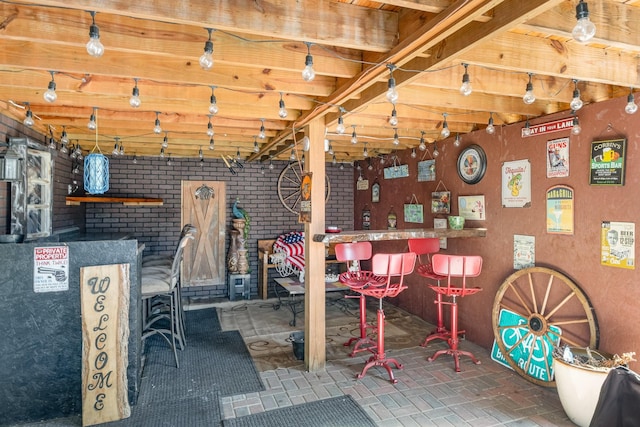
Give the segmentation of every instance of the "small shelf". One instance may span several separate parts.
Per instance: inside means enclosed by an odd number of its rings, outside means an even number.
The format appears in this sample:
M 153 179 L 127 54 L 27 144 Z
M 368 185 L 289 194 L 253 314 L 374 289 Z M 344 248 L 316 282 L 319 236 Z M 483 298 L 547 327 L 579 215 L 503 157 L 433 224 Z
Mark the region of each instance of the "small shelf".
M 163 199 L 159 198 L 147 198 L 125 197 L 113 197 L 91 196 L 66 196 L 66 205 L 79 205 L 82 203 L 121 203 L 126 206 L 163 206 Z

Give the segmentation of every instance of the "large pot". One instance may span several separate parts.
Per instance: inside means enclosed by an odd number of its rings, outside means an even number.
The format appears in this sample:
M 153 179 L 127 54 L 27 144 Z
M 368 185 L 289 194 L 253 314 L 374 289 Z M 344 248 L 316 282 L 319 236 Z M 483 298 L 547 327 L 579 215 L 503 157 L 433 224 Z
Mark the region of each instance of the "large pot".
M 588 427 L 593 416 L 599 397 L 601 388 L 609 372 L 613 368 L 594 368 L 571 364 L 555 357 L 553 359 L 553 369 L 558 395 L 565 412 L 572 422 L 581 427 Z M 574 355 L 586 356 L 586 350 L 581 348 L 572 348 L 571 349 Z M 596 353 L 591 351 L 595 358 L 602 354 L 602 358 L 610 358 L 610 355 L 600 352 Z

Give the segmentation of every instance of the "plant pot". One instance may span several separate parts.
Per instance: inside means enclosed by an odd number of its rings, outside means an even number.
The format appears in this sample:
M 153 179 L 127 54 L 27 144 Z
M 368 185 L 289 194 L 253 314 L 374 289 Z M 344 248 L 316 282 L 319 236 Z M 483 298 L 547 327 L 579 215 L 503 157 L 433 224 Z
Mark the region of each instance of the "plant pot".
M 612 368 L 596 368 L 568 363 L 561 359 L 553 357 L 553 369 L 558 395 L 565 412 L 572 422 L 581 427 L 588 427 L 593 416 L 599 397 L 602 385 L 606 379 L 609 372 Z M 584 349 L 571 347 L 571 350 L 574 355 L 587 355 Z M 596 354 L 602 354 L 606 359 L 611 355 L 593 352 Z

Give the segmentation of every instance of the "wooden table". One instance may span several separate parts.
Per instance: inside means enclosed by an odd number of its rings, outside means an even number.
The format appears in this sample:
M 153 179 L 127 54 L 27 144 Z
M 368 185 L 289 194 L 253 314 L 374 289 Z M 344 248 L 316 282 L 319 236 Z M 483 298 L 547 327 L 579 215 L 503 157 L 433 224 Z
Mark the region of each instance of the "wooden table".
M 465 228 L 461 230 L 445 229 L 423 228 L 421 229 L 387 230 L 367 230 L 345 231 L 338 233 L 316 234 L 313 237 L 313 241 L 327 244 L 332 243 L 344 243 L 364 241 L 401 240 L 406 240 L 412 238 L 430 238 L 434 237 L 441 238 L 458 238 L 485 237 L 487 228 Z
M 289 322 L 290 326 L 296 326 L 296 320 L 297 314 L 302 313 L 304 309 L 304 298 L 305 290 L 304 283 L 293 277 L 287 277 L 283 278 L 274 278 L 274 291 L 278 298 L 278 302 L 273 305 L 273 310 L 278 310 L 282 304 L 286 306 L 291 310 L 293 316 L 291 321 Z M 349 291 L 350 288 L 338 281 L 334 282 L 325 282 L 325 292 L 342 292 Z

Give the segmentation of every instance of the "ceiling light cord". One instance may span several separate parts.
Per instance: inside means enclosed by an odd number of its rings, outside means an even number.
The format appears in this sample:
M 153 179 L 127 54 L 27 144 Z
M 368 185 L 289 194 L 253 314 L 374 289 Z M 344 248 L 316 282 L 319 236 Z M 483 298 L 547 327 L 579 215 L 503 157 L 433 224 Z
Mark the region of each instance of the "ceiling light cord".
M 307 42 L 303 42 L 307 47 L 307 54 L 305 60 L 305 66 L 302 72 L 302 76 L 304 81 L 309 82 L 313 81 L 315 77 L 315 71 L 313 68 L 313 57 L 310 52 L 310 48 L 313 43 Z
M 86 49 L 88 54 L 93 57 L 100 58 L 104 53 L 104 46 L 100 40 L 100 36 L 99 27 L 95 23 L 95 19 L 96 11 L 90 11 L 92 19 L 92 24 L 90 25 L 89 36 L 89 40 L 86 45 Z
M 213 67 L 214 63 L 213 56 L 212 58 L 213 52 L 213 43 L 211 39 L 213 30 L 210 28 L 205 28 L 208 32 L 208 39 L 205 43 L 204 49 L 204 53 L 200 56 L 199 61 L 200 66 L 204 70 L 209 70 Z
M 470 78 L 468 72 L 468 64 L 464 63 L 463 62 L 464 69 L 464 73 L 462 79 L 462 84 L 460 88 L 460 93 L 464 96 L 469 96 L 472 92 L 472 87 L 470 82 Z
M 580 0 L 576 7 L 576 16 L 577 22 L 572 31 L 572 35 L 575 40 L 581 43 L 585 43 L 592 39 L 596 32 L 596 26 L 590 21 L 589 16 L 588 5 L 584 0 Z

